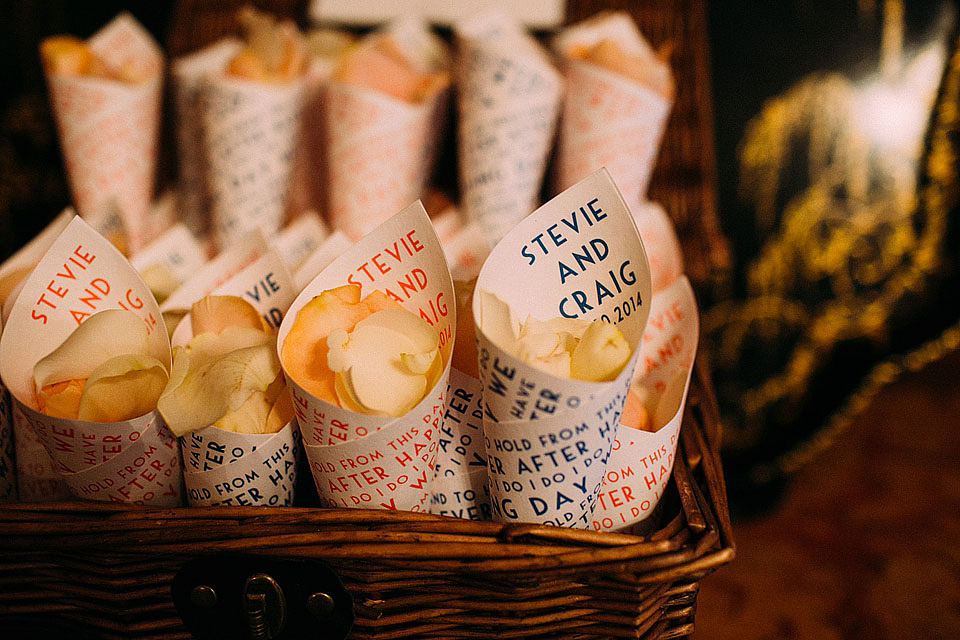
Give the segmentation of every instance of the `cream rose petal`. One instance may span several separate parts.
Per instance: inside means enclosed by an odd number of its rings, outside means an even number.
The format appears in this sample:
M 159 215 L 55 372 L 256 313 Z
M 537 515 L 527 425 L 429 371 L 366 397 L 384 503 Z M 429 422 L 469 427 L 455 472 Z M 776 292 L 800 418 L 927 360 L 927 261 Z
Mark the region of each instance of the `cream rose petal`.
M 125 354 L 110 359 L 91 373 L 81 394 L 78 411 L 78 419 L 94 422 L 118 422 L 142 416 L 156 408 L 157 401 L 168 380 L 167 372 L 163 364 L 153 357 L 135 354 Z

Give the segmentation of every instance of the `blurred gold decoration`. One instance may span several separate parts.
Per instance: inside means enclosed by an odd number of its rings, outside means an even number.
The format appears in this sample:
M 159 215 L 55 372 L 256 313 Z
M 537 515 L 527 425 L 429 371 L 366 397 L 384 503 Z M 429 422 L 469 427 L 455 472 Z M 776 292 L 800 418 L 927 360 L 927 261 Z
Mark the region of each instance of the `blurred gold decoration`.
M 883 2 L 882 40 L 877 74 L 856 82 L 838 73 L 818 73 L 807 77 L 781 95 L 771 98 L 748 124 L 739 151 L 741 198 L 754 209 L 757 232 L 767 241 L 746 272 L 746 301 L 722 304 L 708 311 L 703 325 L 716 347 L 712 357 L 720 368 L 742 367 L 745 344 L 779 346 L 766 355 L 775 371 L 765 377 L 746 375 L 744 387 L 736 390 L 744 420 L 727 429 L 724 443 L 734 449 L 754 443 L 770 412 L 799 407 L 819 366 L 842 340 L 864 339 L 881 348 L 888 342 L 889 319 L 906 293 L 923 289 L 925 280 L 940 267 L 947 225 L 946 212 L 941 208 L 917 206 L 917 175 L 927 126 L 947 57 L 945 27 L 916 52 L 903 52 L 904 14 L 902 0 Z

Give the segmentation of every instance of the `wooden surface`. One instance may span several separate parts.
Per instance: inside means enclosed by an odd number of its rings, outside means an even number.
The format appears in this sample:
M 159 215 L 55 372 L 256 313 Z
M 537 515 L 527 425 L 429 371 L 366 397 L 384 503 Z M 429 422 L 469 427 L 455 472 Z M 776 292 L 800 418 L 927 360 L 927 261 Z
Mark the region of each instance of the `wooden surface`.
M 951 639 L 960 637 L 960 354 L 955 354 L 885 388 L 833 446 L 796 476 L 782 502 L 766 515 L 734 523 L 738 556 L 734 562 L 702 581 L 694 640 L 852 640 Z

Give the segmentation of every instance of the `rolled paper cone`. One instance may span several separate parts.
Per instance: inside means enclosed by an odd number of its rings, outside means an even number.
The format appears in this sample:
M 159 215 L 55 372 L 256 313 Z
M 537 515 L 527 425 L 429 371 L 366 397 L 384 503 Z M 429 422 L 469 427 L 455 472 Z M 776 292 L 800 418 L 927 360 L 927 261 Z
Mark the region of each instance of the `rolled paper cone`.
M 189 506 L 293 506 L 296 479 L 299 435 L 292 420 L 277 433 L 265 434 L 242 434 L 211 427 L 186 435 L 181 439 L 184 461 L 184 479 Z
M 478 363 L 483 389 L 483 428 L 494 520 L 541 523 L 574 528 L 589 528 L 638 354 L 638 348 L 650 308 L 651 280 L 645 251 L 628 208 L 605 169 L 599 171 L 554 198 L 522 221 L 495 246 L 478 276 L 472 308 L 477 322 Z M 602 319 L 618 326 L 631 349 L 630 358 L 613 381 L 599 382 L 562 378 L 533 367 L 502 348 L 489 334 L 484 322 L 484 292 L 497 296 L 521 319 L 531 316 L 545 321 L 559 316 L 591 320 Z
M 326 138 L 328 218 L 332 228 L 344 231 L 351 240 L 357 241 L 401 209 L 421 196 L 431 172 L 445 118 L 449 87 L 433 91 L 420 103 L 411 103 L 374 90 L 332 79 L 328 87 L 326 97 Z M 430 71 L 440 71 L 448 66 L 445 49 L 435 37 L 426 35 L 426 28 L 421 25 L 418 30 L 412 22 L 402 21 L 391 26 L 389 31 L 414 65 Z M 426 47 L 435 56 L 425 60 L 422 51 Z M 422 43 L 415 50 L 412 42 Z
M 686 276 L 680 276 L 668 287 L 653 294 L 649 319 L 642 343 L 634 379 L 632 385 L 641 392 L 652 420 L 651 430 L 634 428 L 624 423 L 620 424 L 592 522 L 592 529 L 600 531 L 635 531 L 654 514 L 671 476 L 698 342 L 699 330 L 699 317 L 694 293 Z
M 644 201 L 632 207 L 633 215 L 648 255 L 654 292 L 663 290 L 683 274 L 684 270 L 682 250 L 672 221 L 660 204 L 648 201 Z
M 344 232 L 337 230 L 332 233 L 311 255 L 307 257 L 297 269 L 294 275 L 294 281 L 299 291 L 304 288 L 328 265 L 336 258 L 348 250 L 353 244 Z
M 255 229 L 208 262 L 167 298 L 160 307 L 162 312 L 188 311 L 194 302 L 213 291 L 255 261 L 266 252 L 268 246 L 261 231 Z
M 204 141 L 203 108 L 205 80 L 207 76 L 220 72 L 243 45 L 238 39 L 225 38 L 201 50 L 175 60 L 172 65 L 173 100 L 176 118 L 175 133 L 179 174 L 178 179 L 179 205 L 182 220 L 192 232 L 201 237 L 209 228 L 210 197 L 208 186 L 208 168 Z
M 0 302 L 2 309 L 0 316 L 0 323 L 5 322 L 18 296 L 29 273 L 36 265 L 50 246 L 76 214 L 72 207 L 67 207 L 58 215 L 36 236 L 2 263 L 0 267 L 0 288 L 5 294 L 5 298 Z
M 271 244 L 283 258 L 286 267 L 292 274 L 312 254 L 320 247 L 329 234 L 327 227 L 317 214 L 313 211 L 307 211 L 287 224 L 273 240 Z
M 488 520 L 492 517 L 487 482 L 487 462 L 482 433 L 481 385 L 480 380 L 451 367 L 443 425 L 440 434 L 434 485 L 429 508 L 430 513 L 474 520 Z
M 150 35 L 130 14 L 121 13 L 88 41 L 91 50 L 111 69 L 125 69 L 144 79 L 138 82 L 126 82 L 89 76 L 47 73 L 46 79 L 74 202 L 81 216 L 88 218 L 95 226 L 110 200 L 115 201 L 121 212 L 131 250 L 136 250 L 144 244 L 147 219 L 154 188 L 164 61 L 162 51 Z
M 459 180 L 466 219 L 481 224 L 491 247 L 537 205 L 547 163 L 552 147 L 563 94 L 562 78 L 540 46 L 516 24 L 500 14 L 489 14 L 481 18 L 462 22 L 455 29 L 458 50 L 456 66 L 457 87 Z
M 170 369 L 170 346 L 156 301 L 140 277 L 121 253 L 80 218 L 73 218 L 52 244 L 24 285 L 23 294 L 17 298 L 0 340 L 0 373 L 26 423 L 32 426 L 54 462 L 55 468 L 75 496 L 94 500 L 170 506 L 180 505 L 183 496 L 179 446 L 155 410 L 123 422 L 102 423 L 49 417 L 39 413 L 34 395 L 33 367 L 38 361 L 59 346 L 81 323 L 96 312 L 108 309 L 126 309 L 140 318 L 147 327 L 149 354 Z
M 253 229 L 259 229 L 270 239 L 282 227 L 286 214 L 294 153 L 301 126 L 301 110 L 305 87 L 305 78 L 299 77 L 286 84 L 265 84 L 220 74 L 213 77 L 207 77 L 203 110 L 204 141 L 211 201 L 212 223 L 211 230 L 215 245 L 222 250 Z
M 176 279 L 181 284 L 202 268 L 207 261 L 206 250 L 185 224 L 179 223 L 171 227 L 152 242 L 130 258 L 131 265 L 141 274 L 145 269 L 155 265 L 161 265 L 168 270 Z
M 208 294 L 240 297 L 255 308 L 265 322 L 275 330 L 279 328 L 288 309 L 300 291 L 286 267 L 282 258 L 275 248 L 268 248 L 261 256 L 214 289 L 198 296 L 194 301 L 199 300 Z M 187 313 L 177 327 L 171 339 L 173 346 L 182 346 L 187 344 L 193 336 L 190 313 Z
M 627 14 L 613 11 L 569 28 L 557 38 L 554 47 L 565 59 L 565 76 L 567 87 L 557 148 L 558 188 L 565 189 L 603 165 L 607 168 L 629 206 L 633 207 L 646 197 L 647 189 L 672 105 L 672 82 L 668 65 L 657 58 Z M 571 49 L 593 46 L 605 38 L 614 41 L 627 54 L 641 58 L 652 68 L 647 84 L 588 62 L 569 57 Z
M 293 419 L 279 431 L 266 434 L 248 434 L 231 432 L 212 426 L 180 437 L 184 463 L 184 477 L 188 501 L 191 506 L 233 505 L 238 506 L 289 506 L 293 504 L 299 446 L 299 431 Z M 231 295 L 240 297 L 252 305 L 273 329 L 279 327 L 284 315 L 298 292 L 279 252 L 270 247 L 262 256 L 213 291 L 214 295 Z M 188 313 L 173 333 L 173 345 L 186 345 L 193 336 L 190 318 Z
M 360 414 L 331 404 L 307 392 L 283 365 L 310 467 L 321 503 L 326 506 L 421 511 L 428 509 L 445 406 L 456 315 L 456 301 L 447 264 L 432 225 L 419 200 L 386 221 L 326 267 L 312 280 L 294 301 L 277 335 L 282 364 L 282 348 L 300 310 L 321 292 L 350 283 L 360 285 L 363 298 L 378 289 L 435 327 L 440 337 L 439 349 L 445 368 L 438 382 L 411 411 L 397 418 Z
M 15 444 L 15 453 L 18 495 L 20 502 L 42 502 L 68 499 L 73 495 L 66 483 L 56 470 L 54 463 L 47 450 L 17 404 L 12 402 L 12 416 Z

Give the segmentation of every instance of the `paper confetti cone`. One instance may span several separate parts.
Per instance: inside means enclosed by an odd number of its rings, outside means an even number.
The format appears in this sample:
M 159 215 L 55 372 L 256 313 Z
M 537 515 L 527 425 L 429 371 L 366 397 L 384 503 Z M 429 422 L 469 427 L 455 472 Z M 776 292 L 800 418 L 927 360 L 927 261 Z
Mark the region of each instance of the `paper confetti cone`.
M 645 428 L 633 428 L 624 423 L 620 424 L 592 523 L 594 530 L 628 530 L 650 517 L 663 494 L 671 475 L 699 336 L 699 316 L 693 291 L 686 277 L 681 275 L 668 287 L 653 294 L 648 322 L 641 346 L 631 393 L 636 393 L 649 412 L 651 423 Z
M 647 200 L 631 206 L 636 224 L 648 254 L 654 292 L 660 291 L 673 283 L 684 271 L 682 250 L 672 221 L 661 205 Z
M 284 427 L 275 433 L 259 434 L 234 433 L 212 426 L 182 436 L 180 440 L 183 453 L 184 475 L 188 501 L 191 506 L 289 506 L 293 504 L 299 449 L 299 430 L 292 418 Z M 254 263 L 248 266 L 214 291 L 214 295 L 231 295 L 240 297 L 252 305 L 274 330 L 279 326 L 285 313 L 298 292 L 280 254 L 271 248 Z M 193 336 L 189 313 L 178 326 L 173 338 L 173 345 L 186 345 Z
M 175 60 L 171 66 L 173 102 L 176 116 L 175 135 L 177 148 L 179 205 L 181 212 L 181 219 L 192 232 L 200 236 L 205 234 L 209 225 L 210 200 L 206 151 L 204 142 L 203 107 L 205 82 L 207 77 L 221 72 L 228 62 L 242 46 L 239 40 L 232 38 L 225 38 L 201 50 Z
M 260 229 L 268 239 L 280 229 L 285 219 L 295 147 L 300 132 L 302 103 L 305 85 L 302 77 L 285 84 L 267 84 L 228 76 L 222 73 L 207 76 L 203 104 L 204 141 L 211 201 L 212 226 L 211 230 L 215 245 L 222 250 L 252 229 Z
M 421 196 L 431 171 L 449 93 L 446 87 L 431 92 L 418 102 L 409 102 L 376 90 L 341 81 L 335 76 L 328 86 L 326 97 L 326 148 L 328 188 L 328 218 L 333 228 L 344 231 L 352 241 L 357 241 L 395 213 Z M 412 64 L 423 72 L 440 72 L 448 66 L 445 48 L 418 22 L 401 21 L 390 26 L 387 31 Z
M 304 446 L 321 503 L 327 506 L 422 511 L 428 508 L 443 417 L 456 319 L 456 302 L 445 258 L 427 214 L 418 200 L 387 220 L 324 269 L 294 301 L 280 329 L 278 343 Z M 439 348 L 444 368 L 439 380 L 413 409 L 401 417 L 383 417 L 358 413 L 336 406 L 305 391 L 283 362 L 283 345 L 301 309 L 321 292 L 347 284 L 361 285 L 361 297 L 377 289 L 432 325 L 440 336 Z
M 56 469 L 75 496 L 87 499 L 167 506 L 179 505 L 183 497 L 179 446 L 155 410 L 124 422 L 101 423 L 50 417 L 39 412 L 34 394 L 33 369 L 36 363 L 59 345 L 82 323 L 95 313 L 108 309 L 125 309 L 137 315 L 147 326 L 149 354 L 169 368 L 170 347 L 158 307 L 149 290 L 123 255 L 80 218 L 74 218 L 57 238 L 24 284 L 23 291 L 14 305 L 0 341 L 0 373 L 26 422 L 32 426 L 53 460 Z
M 15 453 L 18 497 L 21 502 L 36 502 L 53 501 L 70 499 L 72 494 L 65 481 L 56 470 L 53 460 L 19 406 L 11 399 L 11 409 L 15 443 Z
M 634 207 L 645 197 L 673 100 L 673 87 L 668 66 L 655 55 L 627 13 L 609 12 L 568 28 L 555 41 L 554 48 L 565 60 L 566 97 L 561 122 L 557 156 L 559 188 L 565 189 L 601 166 L 606 166 L 629 206 Z M 648 77 L 639 81 L 577 57 L 575 52 L 586 50 L 604 40 L 615 43 L 622 53 L 642 60 L 650 68 Z
M 131 250 L 137 250 L 144 242 L 144 232 L 154 188 L 164 60 L 161 50 L 146 30 L 130 14 L 122 13 L 87 41 L 90 48 L 110 69 L 122 69 L 141 79 L 134 83 L 90 76 L 55 73 L 45 74 L 74 202 L 80 214 L 95 226 L 112 200 L 119 207 Z
M 563 94 L 562 79 L 540 46 L 516 24 L 501 14 L 491 14 L 457 24 L 455 31 L 457 37 L 458 135 L 459 174 L 463 206 L 467 219 L 480 223 L 491 247 L 518 222 L 539 204 L 539 195 L 554 137 Z
M 440 432 L 435 478 L 429 509 L 430 513 L 474 520 L 490 520 L 492 515 L 487 480 L 487 460 L 483 442 L 481 398 L 481 385 L 480 380 L 451 367 L 443 426 Z
M 483 390 L 483 426 L 494 520 L 541 523 L 574 528 L 588 528 L 601 487 L 650 306 L 651 284 L 646 254 L 628 208 L 605 170 L 601 170 L 562 193 L 522 221 L 494 247 L 477 280 L 472 312 L 477 320 L 478 361 Z M 600 318 L 618 326 L 631 349 L 630 359 L 613 382 L 595 382 L 564 378 L 537 369 L 498 346 L 487 333 L 483 310 L 484 291 L 496 295 L 521 319 L 531 316 L 546 321 L 559 316 L 592 320 Z

